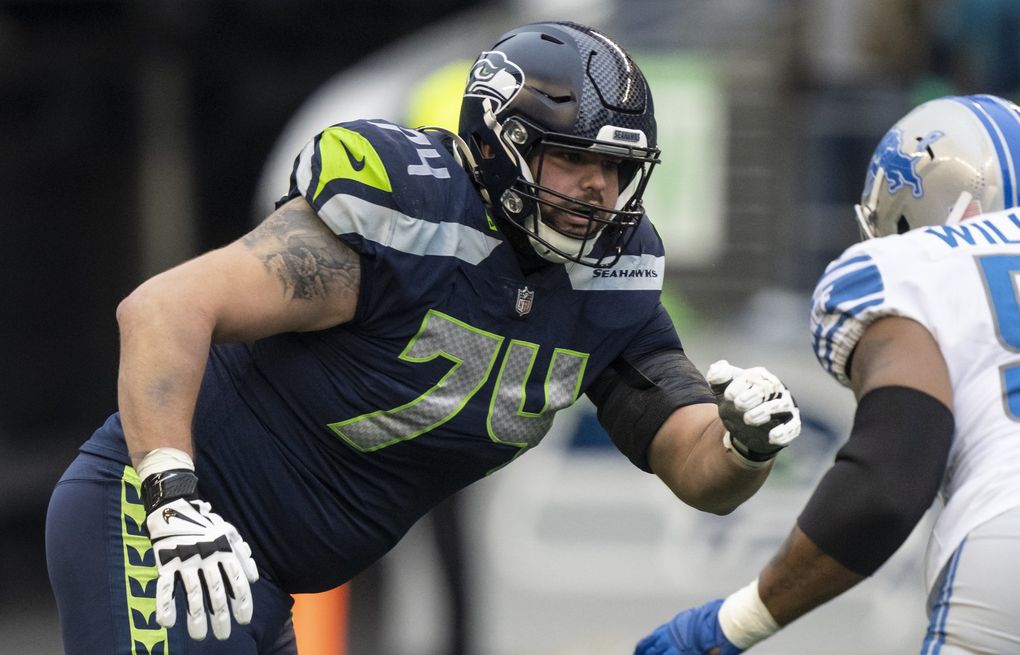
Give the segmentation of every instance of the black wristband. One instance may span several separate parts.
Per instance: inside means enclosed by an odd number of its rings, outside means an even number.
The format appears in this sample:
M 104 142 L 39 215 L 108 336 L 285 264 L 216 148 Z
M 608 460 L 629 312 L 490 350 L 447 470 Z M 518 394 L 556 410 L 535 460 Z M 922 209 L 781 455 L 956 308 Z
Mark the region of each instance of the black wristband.
M 775 449 L 768 452 L 761 452 L 750 449 L 744 442 L 747 437 L 740 434 L 734 430 L 730 430 L 730 443 L 735 451 L 746 459 L 753 462 L 760 463 L 766 462 L 772 460 L 783 447 L 776 446 Z M 765 438 L 767 441 L 767 431 Z M 724 422 L 724 425 L 730 426 Z
M 163 505 L 179 498 L 194 498 L 198 479 L 194 472 L 188 469 L 173 469 L 149 475 L 141 484 L 141 493 L 145 508 L 147 514 Z

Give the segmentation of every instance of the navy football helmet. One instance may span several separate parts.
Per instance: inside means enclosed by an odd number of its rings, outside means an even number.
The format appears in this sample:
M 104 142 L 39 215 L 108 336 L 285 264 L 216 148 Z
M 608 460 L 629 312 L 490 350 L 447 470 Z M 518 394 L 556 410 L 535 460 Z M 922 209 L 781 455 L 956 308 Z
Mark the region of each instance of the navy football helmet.
M 490 211 L 518 247 L 531 247 L 544 259 L 555 262 L 577 262 L 598 268 L 614 265 L 643 217 L 642 195 L 659 154 L 651 92 L 645 78 L 628 54 L 616 42 L 596 30 L 572 23 L 541 22 L 523 26 L 505 34 L 476 60 L 468 77 L 461 108 L 459 134 L 470 153 L 466 162 Z M 618 162 L 619 198 L 613 208 L 564 195 L 541 185 L 542 156 L 548 146 L 611 158 Z M 582 236 L 566 233 L 541 220 L 543 203 L 588 220 L 588 228 Z M 596 241 L 606 243 L 598 258 L 589 258 Z M 534 174 L 528 163 L 535 158 Z

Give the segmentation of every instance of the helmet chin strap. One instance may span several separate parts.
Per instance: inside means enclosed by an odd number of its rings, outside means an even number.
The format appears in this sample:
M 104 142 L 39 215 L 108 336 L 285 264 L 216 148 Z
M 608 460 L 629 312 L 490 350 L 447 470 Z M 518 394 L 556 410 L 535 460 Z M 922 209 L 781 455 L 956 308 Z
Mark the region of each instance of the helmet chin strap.
M 967 218 L 981 213 L 980 203 L 974 201 L 973 195 L 966 191 L 962 191 L 953 206 L 945 223 L 948 225 L 954 225 Z
M 525 227 L 559 251 L 569 253 L 578 253 L 579 257 L 587 257 L 593 248 L 598 235 L 593 235 L 585 241 L 561 233 L 541 221 L 536 214 L 525 218 Z M 559 263 L 565 263 L 571 260 L 552 249 L 529 234 L 529 242 L 538 255 L 548 261 Z
M 529 234 L 528 239 L 532 247 L 539 256 L 548 261 L 556 263 L 565 263 L 572 260 L 559 253 L 577 253 L 579 257 L 587 257 L 593 248 L 598 235 L 593 235 L 586 240 L 579 239 L 563 234 L 545 223 L 541 219 L 541 203 L 535 201 L 535 211 L 524 219 L 523 224 Z M 523 160 L 520 167 L 521 174 L 528 183 L 535 184 L 530 168 Z M 530 235 L 535 235 L 549 244 L 547 245 Z

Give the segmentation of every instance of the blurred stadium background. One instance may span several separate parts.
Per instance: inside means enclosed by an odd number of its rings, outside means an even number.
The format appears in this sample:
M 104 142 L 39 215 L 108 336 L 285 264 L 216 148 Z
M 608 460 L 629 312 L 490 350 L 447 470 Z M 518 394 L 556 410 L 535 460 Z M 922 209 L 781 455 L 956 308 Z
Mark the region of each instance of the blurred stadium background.
M 449 89 L 457 92 L 468 60 L 506 29 L 530 20 L 571 19 L 604 29 L 629 49 L 652 80 L 664 163 L 652 179 L 648 210 L 669 246 L 667 298 L 689 354 L 703 368 L 716 358 L 770 366 L 794 389 L 805 415 L 806 432 L 759 494 L 728 518 L 704 516 L 677 503 L 655 479 L 636 470 L 610 446 L 584 404 L 561 416 L 543 446 L 421 522 L 391 555 L 352 584 L 348 653 L 540 655 L 627 653 L 642 634 L 685 606 L 720 595 L 751 578 L 781 540 L 851 424 L 852 397 L 823 375 L 811 356 L 806 328 L 811 286 L 827 261 L 857 237 L 851 214 L 870 152 L 884 130 L 914 102 L 947 93 L 991 92 L 1016 99 L 1020 84 L 1020 3 L 1009 0 L 386 0 L 353 2 L 314 0 L 0 0 L 0 182 L 3 193 L 3 328 L 0 397 L 0 654 L 49 655 L 61 649 L 43 555 L 43 519 L 50 490 L 77 447 L 116 405 L 116 303 L 145 277 L 245 232 L 285 189 L 290 160 L 303 141 L 331 122 L 376 116 L 413 124 L 449 121 Z M 880 574 L 763 645 L 758 653 L 888 654 L 917 651 L 925 623 L 919 564 L 925 538 L 920 529 Z

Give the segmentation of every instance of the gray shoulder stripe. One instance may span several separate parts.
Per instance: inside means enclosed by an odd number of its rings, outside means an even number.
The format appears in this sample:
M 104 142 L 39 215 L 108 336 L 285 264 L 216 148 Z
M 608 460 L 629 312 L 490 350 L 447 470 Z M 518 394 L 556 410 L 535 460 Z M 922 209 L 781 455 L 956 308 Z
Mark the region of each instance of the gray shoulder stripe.
M 315 150 L 315 145 L 314 140 L 308 142 L 299 154 L 295 172 L 295 179 L 297 188 L 301 193 L 307 197 L 312 190 L 310 187 L 312 183 L 311 174 L 311 160 Z
M 614 267 L 606 269 L 596 269 L 580 264 L 567 264 L 566 267 L 573 289 L 583 291 L 654 290 L 661 291 L 665 265 L 665 257 L 642 254 L 642 255 L 623 255 Z
M 402 252 L 422 256 L 429 255 L 454 257 L 471 264 L 476 265 L 485 259 L 502 242 L 471 227 L 456 223 L 446 222 L 437 223 L 411 217 L 389 208 L 381 207 L 351 195 L 337 194 L 328 200 L 319 211 L 319 215 L 335 234 L 356 233 L 371 241 Z

